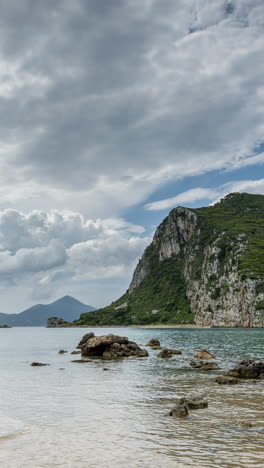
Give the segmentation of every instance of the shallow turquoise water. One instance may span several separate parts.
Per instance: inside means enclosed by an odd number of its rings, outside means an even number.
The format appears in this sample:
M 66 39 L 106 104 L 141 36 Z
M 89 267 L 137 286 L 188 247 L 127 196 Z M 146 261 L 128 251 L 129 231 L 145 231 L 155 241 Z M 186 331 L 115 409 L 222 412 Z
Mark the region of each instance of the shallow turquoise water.
M 96 334 L 114 333 L 127 336 L 143 346 L 152 337 L 158 337 L 163 345 L 182 350 L 183 354 L 166 361 L 156 358 L 157 351 L 149 350 L 150 358 L 106 362 L 99 361 L 83 364 L 71 363 L 80 357 L 69 355 L 87 329 L 77 329 L 13 328 L 0 330 L 0 466 L 5 468 L 34 467 L 112 468 L 117 466 L 122 468 L 191 467 L 264 467 L 264 381 L 242 383 L 235 386 L 218 386 L 213 378 L 243 358 L 264 358 L 264 330 L 218 329 L 95 329 Z M 178 398 L 194 392 L 206 395 L 209 401 L 209 409 L 191 412 L 188 420 L 178 420 L 165 416 Z M 215 354 L 217 362 L 223 367 L 221 371 L 207 373 L 191 369 L 189 363 L 195 351 L 204 348 Z M 29 366 L 32 361 L 48 362 L 50 366 L 39 368 Z M 244 421 L 254 422 L 254 428 L 246 429 L 240 425 Z M 58 349 L 67 349 L 69 354 L 58 355 Z

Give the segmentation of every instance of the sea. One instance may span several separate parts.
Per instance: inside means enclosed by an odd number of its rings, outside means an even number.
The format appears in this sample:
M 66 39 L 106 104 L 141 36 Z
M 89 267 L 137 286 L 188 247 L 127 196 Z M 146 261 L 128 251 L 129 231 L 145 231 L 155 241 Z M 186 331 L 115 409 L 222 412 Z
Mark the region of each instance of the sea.
M 26 327 L 22 328 L 0 329 L 0 468 L 53 468 L 57 467 L 82 468 L 179 468 L 193 467 L 204 468 L 264 468 L 264 380 L 242 382 L 237 385 L 218 385 L 214 379 L 244 358 L 264 359 L 264 329 L 164 329 L 122 328 L 114 329 L 90 328 L 54 329 Z M 84 334 L 91 330 L 97 335 L 112 333 L 125 336 L 143 346 L 152 338 L 158 338 L 163 346 L 182 350 L 182 355 L 175 355 L 166 361 L 157 357 L 157 351 L 148 348 L 149 358 L 133 358 L 111 361 L 96 360 L 85 363 L 71 362 L 81 357 L 71 354 Z M 203 395 L 208 401 L 208 408 L 192 411 L 186 419 L 173 418 L 167 415 L 179 398 L 192 394 Z M 189 364 L 195 352 L 204 348 L 213 353 L 221 370 L 206 372 L 191 368 Z M 45 367 L 30 367 L 33 361 L 51 364 Z M 68 350 L 66 354 L 57 354 L 60 349 Z

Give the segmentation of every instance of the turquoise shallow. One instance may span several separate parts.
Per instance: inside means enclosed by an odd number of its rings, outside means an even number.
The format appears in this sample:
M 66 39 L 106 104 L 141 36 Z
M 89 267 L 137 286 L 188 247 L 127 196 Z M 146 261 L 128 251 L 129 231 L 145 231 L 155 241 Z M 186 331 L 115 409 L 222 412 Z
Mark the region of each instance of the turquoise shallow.
M 157 351 L 149 350 L 149 358 L 114 361 L 96 361 L 83 364 L 71 363 L 80 357 L 70 355 L 87 329 L 12 328 L 0 330 L 0 466 L 7 468 L 51 467 L 88 468 L 125 468 L 226 467 L 263 467 L 264 453 L 264 380 L 256 382 L 247 381 L 235 386 L 221 386 L 215 383 L 213 377 L 222 373 L 243 358 L 264 358 L 264 329 L 258 329 L 112 329 L 95 329 L 96 334 L 114 333 L 126 336 L 144 346 L 151 337 L 157 337 L 163 345 L 182 350 L 183 354 L 164 361 L 156 357 Z M 193 411 L 185 421 L 165 416 L 178 398 L 194 392 L 204 394 L 210 403 L 208 409 Z M 190 368 L 189 363 L 195 351 L 206 348 L 213 353 L 222 371 L 202 372 Z M 32 360 L 50 363 L 48 367 L 36 368 L 30 367 Z M 243 427 L 243 422 L 253 422 L 252 428 Z M 60 349 L 68 350 L 68 354 L 58 355 Z

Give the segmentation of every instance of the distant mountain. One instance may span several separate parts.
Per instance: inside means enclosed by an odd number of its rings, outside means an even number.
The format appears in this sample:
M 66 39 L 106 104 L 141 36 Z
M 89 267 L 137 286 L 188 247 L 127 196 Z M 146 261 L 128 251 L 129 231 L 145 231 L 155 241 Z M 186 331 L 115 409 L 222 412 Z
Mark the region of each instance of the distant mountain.
M 90 305 L 86 305 L 71 296 L 65 296 L 50 304 L 38 304 L 18 314 L 8 314 L 0 313 L 0 324 L 5 324 L 11 326 L 46 326 L 48 318 L 56 316 L 66 321 L 72 321 L 78 319 L 82 313 L 92 312 L 96 309 Z

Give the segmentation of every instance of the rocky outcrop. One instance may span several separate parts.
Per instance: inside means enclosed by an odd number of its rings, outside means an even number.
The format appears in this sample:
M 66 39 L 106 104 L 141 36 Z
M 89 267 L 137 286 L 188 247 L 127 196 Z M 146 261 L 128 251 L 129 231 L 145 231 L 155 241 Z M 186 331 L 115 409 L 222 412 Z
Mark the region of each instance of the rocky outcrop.
M 49 317 L 47 323 L 47 328 L 59 328 L 67 326 L 67 324 L 63 319 L 56 317 Z
M 148 356 L 148 352 L 140 348 L 136 343 L 129 341 L 127 337 L 123 337 L 111 334 L 102 336 L 95 336 L 92 332 L 83 337 L 78 346 L 81 350 L 82 356 L 87 356 L 100 358 L 107 359 L 112 359 L 128 357 L 144 357 Z
M 262 378 L 263 375 L 264 377 L 264 362 L 263 362 L 259 360 L 242 360 L 239 364 L 232 369 L 228 371 L 226 375 L 228 376 L 237 378 L 242 379 L 253 379 Z
M 214 207 L 194 210 L 181 207 L 175 208 L 157 229 L 151 244 L 145 251 L 136 268 L 128 292 L 131 296 L 153 270 L 153 257 L 161 264 L 166 260 L 170 259 L 180 264 L 186 288 L 186 298 L 190 305 L 191 312 L 195 314 L 195 323 L 200 326 L 225 327 L 264 327 L 264 287 L 262 266 L 255 266 L 263 252 L 263 229 L 264 197 L 245 194 L 230 194 Z M 250 241 L 253 246 L 251 252 L 248 256 L 243 271 L 241 264 L 250 246 Z M 231 212 L 233 216 L 233 227 L 228 221 Z M 241 209 L 241 202 L 248 203 L 247 208 Z M 249 262 L 255 270 L 254 274 L 250 272 Z M 221 215 L 223 228 L 218 220 Z M 251 230 L 247 231 L 250 224 Z
M 199 326 L 218 327 L 264 327 L 264 264 L 263 260 L 264 206 L 264 196 L 235 193 L 225 197 L 213 206 L 194 209 L 180 207 L 174 208 L 158 227 L 151 243 L 146 249 L 138 263 L 128 290 L 124 295 L 107 307 L 92 313 L 83 314 L 78 325 L 119 325 L 195 323 Z

